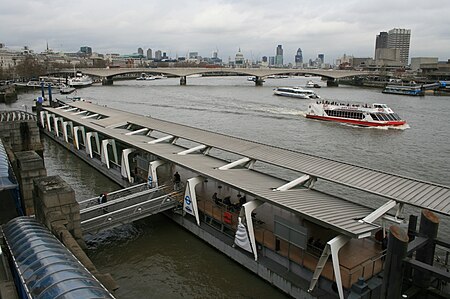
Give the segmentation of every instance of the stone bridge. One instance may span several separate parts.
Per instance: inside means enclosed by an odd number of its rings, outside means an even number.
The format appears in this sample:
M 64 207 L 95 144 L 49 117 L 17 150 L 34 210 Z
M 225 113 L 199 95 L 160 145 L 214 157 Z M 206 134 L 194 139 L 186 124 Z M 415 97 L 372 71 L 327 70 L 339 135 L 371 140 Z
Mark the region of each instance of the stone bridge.
M 255 85 L 262 85 L 265 77 L 272 75 L 284 75 L 288 74 L 311 75 L 324 77 L 328 79 L 328 84 L 335 85 L 337 86 L 337 80 L 342 78 L 358 76 L 363 76 L 376 75 L 376 73 L 359 71 L 345 70 L 304 69 L 292 69 L 270 68 L 85 68 L 83 69 L 77 69 L 84 74 L 96 77 L 101 78 L 104 85 L 113 85 L 113 77 L 128 74 L 140 74 L 144 73 L 149 74 L 159 74 L 171 76 L 180 77 L 180 85 L 185 85 L 187 76 L 199 74 L 207 74 L 211 73 L 220 74 L 236 74 L 250 76 L 255 76 Z M 58 73 L 73 73 L 73 70 L 60 70 Z

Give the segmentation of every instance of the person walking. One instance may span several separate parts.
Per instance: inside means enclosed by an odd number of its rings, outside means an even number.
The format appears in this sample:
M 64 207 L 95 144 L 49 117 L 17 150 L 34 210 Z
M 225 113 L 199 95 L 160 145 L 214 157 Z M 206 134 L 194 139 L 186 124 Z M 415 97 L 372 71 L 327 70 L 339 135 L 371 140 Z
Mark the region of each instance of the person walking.
M 178 191 L 179 190 L 181 189 L 181 178 L 179 173 L 177 171 L 174 175 L 174 190 Z

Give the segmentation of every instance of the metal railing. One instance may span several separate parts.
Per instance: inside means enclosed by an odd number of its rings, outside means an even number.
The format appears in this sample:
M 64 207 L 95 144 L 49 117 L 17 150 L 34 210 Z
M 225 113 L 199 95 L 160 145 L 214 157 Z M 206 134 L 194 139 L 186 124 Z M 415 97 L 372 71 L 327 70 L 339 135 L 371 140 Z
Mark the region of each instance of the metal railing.
M 0 111 L 0 122 L 19 121 L 27 120 L 31 120 L 36 121 L 36 115 L 33 115 L 35 114 L 20 110 L 11 110 L 9 111 Z
M 171 209 L 177 206 L 179 203 L 176 199 L 171 197 L 171 194 L 164 194 L 164 195 L 141 202 L 112 212 L 103 209 L 104 214 L 82 221 L 81 226 L 83 233 L 95 233 L 101 230 L 108 229 L 138 220 L 157 213 Z

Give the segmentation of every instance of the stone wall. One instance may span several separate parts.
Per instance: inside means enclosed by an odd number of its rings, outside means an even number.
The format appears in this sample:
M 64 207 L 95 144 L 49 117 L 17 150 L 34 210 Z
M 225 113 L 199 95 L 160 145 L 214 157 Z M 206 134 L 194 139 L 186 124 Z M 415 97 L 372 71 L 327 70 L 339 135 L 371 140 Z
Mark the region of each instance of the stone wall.
M 32 120 L 23 120 L 21 121 L 8 121 L 0 122 L 0 137 L 4 142 L 4 143 L 9 145 L 14 152 L 26 151 L 33 150 L 37 152 L 41 157 L 43 153 L 43 146 L 40 139 L 40 133 L 36 121 Z
M 58 176 L 48 176 L 34 180 L 33 200 L 34 202 L 36 219 L 47 227 L 80 261 L 107 289 L 111 291 L 118 289 L 118 286 L 110 274 L 100 273 L 92 262 L 83 250 L 86 246 L 82 237 L 80 210 L 79 205 L 75 198 L 75 192 L 67 183 Z
M 13 164 L 14 169 L 20 188 L 21 201 L 24 211 L 25 215 L 29 216 L 35 214 L 34 208 L 33 197 L 33 180 L 48 176 L 44 164 L 44 160 L 36 152 L 32 151 L 15 152 L 14 155 L 15 159 Z

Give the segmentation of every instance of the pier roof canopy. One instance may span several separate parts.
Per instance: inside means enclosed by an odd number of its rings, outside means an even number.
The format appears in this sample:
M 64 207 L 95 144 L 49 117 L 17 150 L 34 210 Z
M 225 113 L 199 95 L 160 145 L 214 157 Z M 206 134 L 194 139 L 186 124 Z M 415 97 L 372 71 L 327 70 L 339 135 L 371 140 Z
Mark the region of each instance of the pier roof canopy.
M 44 299 L 57 298 L 114 298 L 106 289 L 73 255 L 67 248 L 62 245 L 60 241 L 35 219 L 30 217 L 19 217 L 10 221 L 3 228 L 3 232 L 9 250 L 12 256 L 16 272 L 19 276 L 22 284 L 19 290 L 25 298 L 40 298 Z
M 235 168 L 224 171 L 218 168 L 224 165 L 222 161 L 201 153 L 184 155 L 176 154 L 183 149 L 172 142 L 155 143 L 150 134 L 142 135 L 127 131 L 127 126 L 137 130 L 143 128 L 177 138 L 188 140 L 205 146 L 236 154 L 254 161 L 259 161 L 353 188 L 381 196 L 397 202 L 429 209 L 450 216 L 450 187 L 422 181 L 309 154 L 268 145 L 208 131 L 188 126 L 122 111 L 81 101 L 68 104 L 67 108 L 45 108 L 49 113 L 58 115 L 70 120 L 137 149 L 151 153 L 165 160 L 170 161 L 201 175 L 220 181 L 257 198 L 303 216 L 315 222 L 350 236 L 360 238 L 378 228 L 374 224 L 359 221 L 374 210 L 341 198 L 312 189 L 292 189 L 285 191 L 274 191 L 286 181 L 243 168 Z M 91 119 L 88 114 L 100 116 Z

